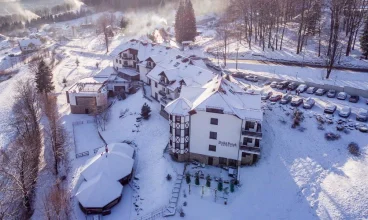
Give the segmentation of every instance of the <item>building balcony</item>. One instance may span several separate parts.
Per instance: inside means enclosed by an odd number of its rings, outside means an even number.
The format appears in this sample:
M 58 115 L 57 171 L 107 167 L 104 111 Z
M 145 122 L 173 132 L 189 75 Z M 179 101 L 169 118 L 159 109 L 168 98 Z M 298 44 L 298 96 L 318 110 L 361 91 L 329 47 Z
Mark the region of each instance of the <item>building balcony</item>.
M 165 106 L 170 102 L 174 100 L 170 98 L 165 96 L 165 97 L 160 98 L 160 103 Z
M 251 130 L 248 128 L 242 130 L 242 135 L 252 137 L 258 138 L 262 138 L 262 133 L 261 128 L 259 125 L 258 128 L 255 130 Z
M 146 68 L 148 69 L 152 69 L 155 68 L 151 65 L 148 65 L 147 63 Z
M 125 55 L 121 56 L 121 59 L 126 60 L 133 60 L 134 59 L 133 55 L 129 54 L 131 55 Z
M 258 154 L 259 156 L 260 152 L 260 148 L 258 144 L 258 146 L 247 146 L 246 144 L 242 143 L 240 143 L 240 149 L 241 151 L 245 151 L 245 152 L 253 154 Z
M 161 96 L 166 97 L 166 92 L 162 90 L 160 90 L 159 93 Z

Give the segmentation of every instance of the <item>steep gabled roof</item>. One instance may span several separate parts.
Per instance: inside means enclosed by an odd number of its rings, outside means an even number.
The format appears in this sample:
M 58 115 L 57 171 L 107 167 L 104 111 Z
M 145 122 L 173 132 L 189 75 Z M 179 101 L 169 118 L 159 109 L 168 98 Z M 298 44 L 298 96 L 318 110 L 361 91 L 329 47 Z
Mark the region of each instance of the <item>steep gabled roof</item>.
M 165 108 L 170 111 L 177 108 L 179 101 L 181 104 L 183 99 L 188 101 L 187 105 L 191 107 L 190 110 L 205 111 L 209 108 L 222 110 L 226 114 L 231 114 L 243 119 L 248 119 L 262 121 L 263 117 L 263 113 L 261 109 L 261 99 L 259 91 L 251 90 L 246 90 L 240 86 L 242 85 L 234 79 L 227 77 L 216 76 L 201 88 L 189 87 L 183 87 L 180 98 L 173 101 Z M 179 111 L 171 111 L 174 112 L 181 112 Z

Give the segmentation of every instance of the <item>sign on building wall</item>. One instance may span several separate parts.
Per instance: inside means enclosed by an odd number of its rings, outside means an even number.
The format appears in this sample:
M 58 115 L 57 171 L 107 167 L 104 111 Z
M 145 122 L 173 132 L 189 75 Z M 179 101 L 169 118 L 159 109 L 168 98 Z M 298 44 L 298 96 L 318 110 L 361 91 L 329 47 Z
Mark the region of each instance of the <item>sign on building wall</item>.
M 222 146 L 229 147 L 237 147 L 237 145 L 238 144 L 229 142 L 223 141 L 219 141 L 218 144 Z

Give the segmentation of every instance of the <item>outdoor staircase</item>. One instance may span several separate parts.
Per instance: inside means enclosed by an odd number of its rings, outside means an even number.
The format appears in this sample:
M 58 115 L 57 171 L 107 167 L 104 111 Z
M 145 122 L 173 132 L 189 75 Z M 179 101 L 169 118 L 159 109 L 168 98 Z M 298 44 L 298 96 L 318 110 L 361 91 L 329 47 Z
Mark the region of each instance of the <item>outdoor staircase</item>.
M 166 217 L 175 215 L 179 198 L 183 180 L 184 180 L 184 176 L 186 168 L 185 166 L 183 173 L 184 174 L 177 174 L 177 178 L 176 178 L 172 192 L 172 195 L 169 201 L 169 205 L 166 208 L 163 213 L 163 216 Z

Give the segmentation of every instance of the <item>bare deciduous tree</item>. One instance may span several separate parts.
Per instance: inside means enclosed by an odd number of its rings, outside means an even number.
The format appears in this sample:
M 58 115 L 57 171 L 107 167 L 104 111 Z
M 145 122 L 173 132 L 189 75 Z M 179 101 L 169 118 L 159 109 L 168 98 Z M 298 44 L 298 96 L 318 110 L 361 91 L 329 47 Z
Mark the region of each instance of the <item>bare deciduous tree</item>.
M 44 196 L 42 200 L 43 208 L 42 212 L 44 216 L 47 220 L 59 220 L 70 219 L 71 206 L 70 201 L 70 197 L 71 197 L 70 193 L 66 188 L 59 185 L 60 184 L 56 184 L 51 187 L 51 188 L 48 193 Z

